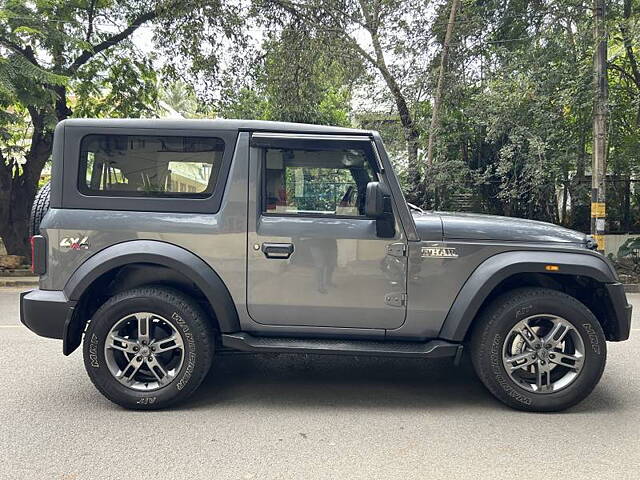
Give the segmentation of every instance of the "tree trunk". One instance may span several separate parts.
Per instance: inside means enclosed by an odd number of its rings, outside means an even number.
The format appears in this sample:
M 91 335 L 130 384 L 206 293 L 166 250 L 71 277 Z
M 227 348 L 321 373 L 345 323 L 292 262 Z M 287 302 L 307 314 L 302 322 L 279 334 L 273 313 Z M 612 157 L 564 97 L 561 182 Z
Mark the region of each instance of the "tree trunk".
M 383 52 L 378 38 L 374 31 L 371 34 L 372 42 L 376 56 L 375 61 L 375 65 L 379 70 L 393 97 L 398 111 L 405 138 L 407 149 L 408 171 L 408 178 L 409 188 L 407 192 L 407 201 L 418 204 L 422 203 L 422 192 L 420 192 L 421 180 L 420 170 L 418 162 L 419 140 L 420 134 L 401 88 L 387 67 Z
M 28 261 L 30 257 L 29 236 L 29 224 L 30 208 L 38 186 L 20 176 L 11 180 L 11 184 L 8 192 L 3 191 L 0 197 L 0 203 L 4 204 L 0 212 L 0 236 L 3 241 L 8 254 L 24 256 Z
M 0 237 L 3 241 L 8 254 L 30 257 L 29 234 L 29 221 L 32 204 L 36 193 L 41 172 L 51 153 L 53 136 L 52 132 L 45 131 L 44 115 L 33 108 L 29 108 L 33 126 L 30 149 L 26 156 L 26 162 L 19 173 L 17 163 L 11 159 L 0 158 Z
M 444 81 L 449 53 L 449 48 L 454 29 L 455 18 L 459 4 L 459 0 L 451 0 L 451 7 L 441 56 L 439 74 L 433 105 L 428 141 L 427 158 L 427 165 L 432 165 L 433 161 L 433 151 L 434 143 L 440 119 L 439 115 L 444 86 Z
M 365 20 L 365 28 L 369 33 L 374 51 L 374 56 L 370 55 L 354 41 L 354 44 L 366 60 L 379 70 L 393 98 L 397 108 L 404 134 L 407 147 L 409 189 L 406 193 L 408 201 L 414 203 L 421 203 L 422 195 L 420 191 L 421 183 L 420 169 L 418 163 L 419 138 L 420 134 L 408 105 L 407 101 L 398 83 L 388 68 L 378 33 L 380 13 L 375 7 L 367 2 L 360 0 L 359 4 Z M 370 10 L 373 6 L 374 11 Z
M 412 177 L 412 172 L 419 183 L 418 157 L 419 133 L 410 110 L 407 104 L 406 100 L 397 83 L 388 70 L 384 63 L 380 66 L 380 70 L 385 81 L 392 94 L 398 110 L 402 127 L 403 127 L 405 138 L 407 144 L 409 171 Z
M 561 224 L 568 227 L 567 217 L 568 191 L 568 184 L 569 182 L 567 177 L 563 182 L 563 194 L 562 201 L 561 220 Z

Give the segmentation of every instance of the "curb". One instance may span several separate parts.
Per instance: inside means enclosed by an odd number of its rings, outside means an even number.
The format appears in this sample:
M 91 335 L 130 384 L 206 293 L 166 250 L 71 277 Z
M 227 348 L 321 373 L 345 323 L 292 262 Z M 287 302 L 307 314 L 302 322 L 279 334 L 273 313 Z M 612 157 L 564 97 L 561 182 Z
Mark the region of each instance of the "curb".
M 34 279 L 14 278 L 8 277 L 10 278 L 0 278 L 0 287 L 38 287 L 38 279 L 36 276 Z
M 5 270 L 0 270 L 0 278 L 13 277 L 38 277 L 32 273 L 30 269 L 24 268 L 25 269 Z
M 639 293 L 640 291 L 640 284 L 624 284 L 624 289 L 626 293 Z

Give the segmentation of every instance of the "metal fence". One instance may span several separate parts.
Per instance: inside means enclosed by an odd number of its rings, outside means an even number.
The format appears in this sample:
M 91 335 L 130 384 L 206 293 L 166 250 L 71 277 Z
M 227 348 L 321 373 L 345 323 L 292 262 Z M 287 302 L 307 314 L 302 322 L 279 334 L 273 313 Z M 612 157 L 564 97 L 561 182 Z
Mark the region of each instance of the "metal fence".
M 609 176 L 606 181 L 606 213 L 607 219 L 604 233 L 615 234 L 640 233 L 640 180 L 621 177 Z M 571 198 L 571 211 L 569 215 L 574 219 L 572 223 L 576 223 L 580 225 L 589 225 L 590 219 L 590 205 L 591 179 L 587 177 L 577 184 L 582 188 L 576 188 L 576 181 L 570 190 L 581 192 L 578 198 Z

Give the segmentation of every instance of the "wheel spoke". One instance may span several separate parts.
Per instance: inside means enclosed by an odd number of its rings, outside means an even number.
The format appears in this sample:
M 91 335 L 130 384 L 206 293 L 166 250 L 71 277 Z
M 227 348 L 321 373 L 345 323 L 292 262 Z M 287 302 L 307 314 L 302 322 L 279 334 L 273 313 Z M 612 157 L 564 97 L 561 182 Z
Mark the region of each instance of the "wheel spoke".
M 509 357 L 505 358 L 505 362 L 509 364 L 512 371 L 523 368 L 528 367 L 536 362 L 536 355 L 532 352 L 525 352 Z
M 117 377 L 124 380 L 125 382 L 129 382 L 133 381 L 135 375 L 143 363 L 142 359 L 138 356 L 134 356 L 127 365 L 120 373 Z
M 146 360 L 147 365 L 158 381 L 159 385 L 164 385 L 169 380 L 169 376 L 163 366 L 158 360 L 156 356 L 151 357 L 151 358 Z
M 535 349 L 537 344 L 540 340 L 536 333 L 532 329 L 526 321 L 521 329 L 518 333 L 525 341 L 530 348 Z
M 583 359 L 582 357 L 572 355 L 558 352 L 554 352 L 549 356 L 549 361 L 554 364 L 562 366 L 575 370 L 579 370 L 582 365 Z
M 183 349 L 183 342 L 181 337 L 179 334 L 175 334 L 163 340 L 154 341 L 151 345 L 155 354 L 161 353 L 172 350 L 178 348 Z
M 138 323 L 137 327 L 138 341 L 143 342 L 149 343 L 150 336 L 151 314 L 149 313 L 140 313 L 136 314 L 137 323 Z
M 545 336 L 544 341 L 545 345 L 550 345 L 555 348 L 557 345 L 561 344 L 565 337 L 572 329 L 572 327 L 564 322 L 558 321 L 553 327 L 549 333 Z
M 111 333 L 107 340 L 106 347 L 118 350 L 129 353 L 135 353 L 134 347 L 137 343 L 136 341 L 124 338 L 113 333 Z
M 537 391 L 542 392 L 547 392 L 551 390 L 552 386 L 550 373 L 551 373 L 549 369 L 537 364 L 536 371 L 536 387 Z

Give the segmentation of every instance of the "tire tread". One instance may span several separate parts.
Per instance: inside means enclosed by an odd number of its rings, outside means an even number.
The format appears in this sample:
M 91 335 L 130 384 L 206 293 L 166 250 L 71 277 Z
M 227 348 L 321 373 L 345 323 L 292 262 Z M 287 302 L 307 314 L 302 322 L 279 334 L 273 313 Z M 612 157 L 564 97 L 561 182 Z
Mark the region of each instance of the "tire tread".
M 36 193 L 29 220 L 29 236 L 40 235 L 40 223 L 49 209 L 50 205 L 50 182 L 48 182 Z

